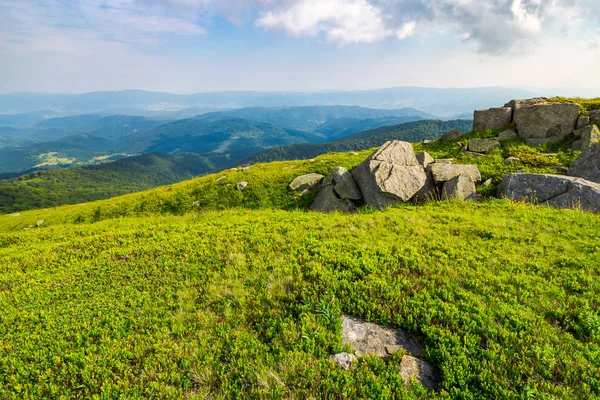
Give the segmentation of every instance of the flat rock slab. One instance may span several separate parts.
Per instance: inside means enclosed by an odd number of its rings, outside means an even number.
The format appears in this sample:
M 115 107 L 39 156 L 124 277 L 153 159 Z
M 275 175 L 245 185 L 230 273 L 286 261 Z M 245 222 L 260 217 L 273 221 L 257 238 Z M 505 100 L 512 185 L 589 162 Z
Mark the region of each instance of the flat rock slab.
M 456 164 L 447 164 L 437 162 L 428 166 L 436 184 L 442 184 L 447 181 L 462 174 L 469 176 L 474 181 L 481 181 L 481 175 L 476 165 Z
M 370 354 L 382 357 L 387 357 L 392 352 L 403 349 L 408 353 L 416 357 L 420 356 L 423 351 L 423 345 L 418 342 L 413 336 L 402 330 L 388 326 L 363 321 L 352 316 L 344 315 L 342 325 L 342 340 L 344 344 L 349 344 L 353 349 L 357 356 L 361 357 Z

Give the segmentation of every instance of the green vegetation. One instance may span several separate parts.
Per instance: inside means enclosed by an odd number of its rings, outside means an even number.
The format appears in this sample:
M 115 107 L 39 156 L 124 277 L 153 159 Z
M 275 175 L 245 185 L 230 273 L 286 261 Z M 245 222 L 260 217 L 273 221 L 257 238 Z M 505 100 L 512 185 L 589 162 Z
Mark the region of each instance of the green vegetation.
M 301 144 L 279 147 L 274 147 L 249 157 L 244 163 L 269 162 L 279 160 L 308 159 L 325 153 L 356 151 L 377 147 L 389 140 L 400 140 L 412 142 L 416 142 L 428 139 L 434 140 L 438 138 L 444 133 L 453 129 L 458 129 L 464 132 L 471 130 L 472 122 L 467 120 L 445 121 L 429 121 L 417 121 L 389 127 L 386 126 L 371 130 L 354 134 L 333 142 L 317 144 Z
M 211 171 L 213 167 L 205 157 L 194 154 L 184 153 L 172 156 L 149 154 L 117 161 L 117 162 L 88 167 L 38 171 L 9 180 L 0 181 L 0 212 L 3 213 L 68 204 L 80 203 L 102 199 L 139 191 L 187 179 Z

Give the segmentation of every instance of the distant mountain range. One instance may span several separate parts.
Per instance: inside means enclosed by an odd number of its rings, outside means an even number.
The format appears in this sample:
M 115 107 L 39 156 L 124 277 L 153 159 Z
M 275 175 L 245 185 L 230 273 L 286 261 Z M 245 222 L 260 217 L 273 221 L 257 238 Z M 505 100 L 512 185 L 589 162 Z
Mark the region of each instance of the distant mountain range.
M 247 107 L 280 107 L 326 105 L 353 105 L 362 107 L 387 109 L 414 108 L 444 118 L 451 118 L 463 113 L 470 113 L 474 109 L 485 108 L 504 103 L 513 98 L 530 98 L 536 94 L 524 89 L 496 87 L 470 88 L 449 88 L 397 87 L 395 88 L 358 91 L 334 91 L 310 93 L 292 92 L 220 92 L 189 94 L 185 95 L 134 90 L 110 92 L 95 92 L 80 94 L 50 94 L 26 92 L 7 94 L 0 94 L 0 121 L 19 119 L 21 124 L 40 122 L 39 117 L 96 113 L 151 116 L 164 116 L 169 115 L 173 118 L 184 118 L 211 111 L 226 110 Z

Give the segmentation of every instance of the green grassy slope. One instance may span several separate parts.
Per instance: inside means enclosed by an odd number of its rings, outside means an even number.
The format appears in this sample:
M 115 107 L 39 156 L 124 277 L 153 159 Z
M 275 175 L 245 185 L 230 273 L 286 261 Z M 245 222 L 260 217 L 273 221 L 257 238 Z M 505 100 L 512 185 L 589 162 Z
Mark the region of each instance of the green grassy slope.
M 0 181 L 0 213 L 8 213 L 16 211 L 92 201 L 139 191 L 191 178 L 212 170 L 213 166 L 205 157 L 195 154 L 183 153 L 176 155 L 147 154 L 97 166 L 78 168 L 59 169 L 47 171 L 38 171 L 9 180 Z

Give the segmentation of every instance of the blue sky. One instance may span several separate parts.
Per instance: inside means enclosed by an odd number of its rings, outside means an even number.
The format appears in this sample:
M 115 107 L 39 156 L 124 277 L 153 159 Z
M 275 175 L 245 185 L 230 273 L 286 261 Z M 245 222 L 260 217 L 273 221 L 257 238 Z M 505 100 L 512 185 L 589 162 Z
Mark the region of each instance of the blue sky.
M 0 92 L 31 91 L 75 93 L 97 90 L 142 89 L 184 93 L 227 90 L 302 91 L 365 89 L 398 86 L 458 87 L 509 86 L 564 89 L 565 94 L 600 95 L 600 8 L 596 0 L 64 0 L 0 0 Z

